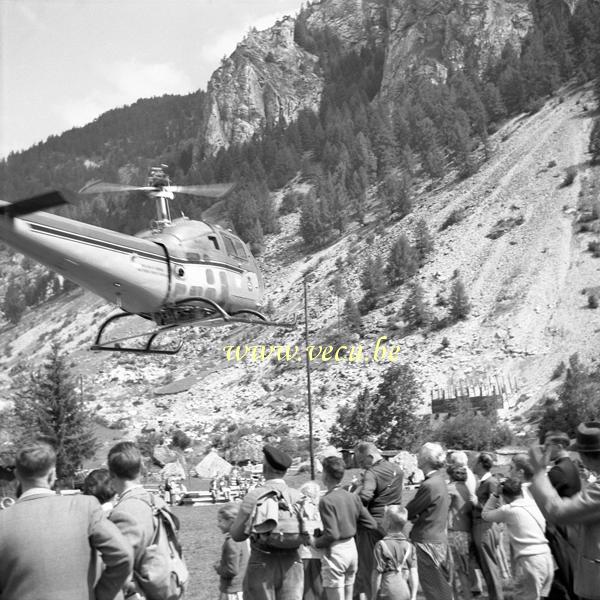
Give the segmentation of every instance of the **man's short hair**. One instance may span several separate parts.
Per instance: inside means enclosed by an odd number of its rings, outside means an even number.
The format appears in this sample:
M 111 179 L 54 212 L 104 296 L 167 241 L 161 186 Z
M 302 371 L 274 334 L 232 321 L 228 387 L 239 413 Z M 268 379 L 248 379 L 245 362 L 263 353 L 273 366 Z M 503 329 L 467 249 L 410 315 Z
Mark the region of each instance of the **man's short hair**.
M 95 496 L 102 505 L 110 500 L 115 496 L 116 492 L 112 486 L 109 471 L 103 468 L 99 468 L 92 471 L 85 477 L 82 491 L 84 495 Z
M 532 465 L 529 459 L 528 455 L 521 453 L 512 456 L 512 462 L 516 470 L 523 470 L 523 474 L 526 481 L 531 481 L 534 475 L 534 470 Z
M 421 456 L 434 468 L 438 469 L 443 467 L 445 463 L 445 452 L 440 444 L 433 442 L 426 442 L 420 449 Z
M 477 463 L 481 465 L 485 470 L 490 471 L 494 463 L 494 459 L 492 455 L 486 452 L 483 452 L 478 455 Z
M 383 520 L 383 526 L 387 532 L 393 533 L 401 532 L 404 528 L 408 519 L 408 513 L 406 509 L 400 505 L 386 505 Z
M 447 456 L 448 462 L 452 465 L 457 466 L 461 466 L 468 467 L 468 458 L 467 454 L 463 451 L 453 451 Z
M 343 479 L 345 471 L 345 465 L 343 459 L 340 457 L 334 456 L 330 456 L 323 459 L 322 464 L 323 471 L 334 481 L 339 482 Z
M 56 454 L 53 448 L 48 444 L 41 442 L 37 442 L 25 446 L 18 451 L 16 457 L 16 471 L 22 478 L 30 480 L 45 477 L 56 464 Z
M 379 454 L 379 450 L 375 444 L 371 442 L 361 442 L 357 444 L 355 450 L 355 454 L 368 455 L 375 455 Z
M 518 479 L 514 478 L 508 478 L 502 483 L 501 488 L 502 494 L 508 502 L 510 502 L 522 494 L 522 484 Z
M 111 474 L 121 479 L 129 480 L 133 480 L 140 476 L 142 465 L 142 458 L 139 450 L 135 443 L 128 441 L 118 443 L 111 448 L 108 454 L 108 467 Z

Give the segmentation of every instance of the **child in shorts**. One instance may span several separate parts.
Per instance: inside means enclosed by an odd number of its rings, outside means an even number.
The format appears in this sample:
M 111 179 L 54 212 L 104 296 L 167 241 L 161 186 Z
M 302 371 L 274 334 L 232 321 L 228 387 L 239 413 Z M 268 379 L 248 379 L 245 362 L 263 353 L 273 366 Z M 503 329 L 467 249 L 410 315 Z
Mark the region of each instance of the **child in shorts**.
M 217 519 L 217 524 L 221 532 L 225 534 L 225 539 L 222 547 L 221 560 L 215 563 L 214 567 L 220 578 L 219 588 L 220 592 L 220 600 L 242 600 L 242 586 L 249 558 L 249 546 L 247 541 L 237 542 L 232 539 L 229 533 L 232 524 L 239 510 L 239 503 L 232 502 L 223 506 L 218 510 Z
M 374 549 L 375 567 L 372 577 L 372 589 L 376 595 L 376 600 L 416 600 L 417 596 L 418 580 L 416 554 L 413 544 L 408 540 L 403 531 L 407 521 L 407 510 L 399 505 L 388 505 L 385 510 L 382 526 L 386 533 L 383 539 L 377 542 Z
M 339 456 L 329 456 L 322 461 L 323 472 L 322 479 L 327 491 L 318 504 L 323 526 L 321 536 L 314 538 L 314 546 L 325 550 L 322 560 L 321 574 L 323 584 L 328 600 L 352 600 L 353 589 L 358 563 L 358 556 L 354 537 L 359 525 L 366 529 L 377 529 L 377 523 L 364 506 L 358 496 L 342 488 L 341 483 L 345 470 L 344 462 Z

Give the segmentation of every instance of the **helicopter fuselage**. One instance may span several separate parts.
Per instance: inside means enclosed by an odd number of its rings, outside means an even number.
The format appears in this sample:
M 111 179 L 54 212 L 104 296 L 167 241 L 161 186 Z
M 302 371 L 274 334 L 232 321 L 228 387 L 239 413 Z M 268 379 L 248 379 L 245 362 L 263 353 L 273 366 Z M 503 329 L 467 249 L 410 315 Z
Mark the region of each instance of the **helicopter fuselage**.
M 138 314 L 158 320 L 162 312 L 189 298 L 207 298 L 216 302 L 231 314 L 244 309 L 255 310 L 261 304 L 264 288 L 262 278 L 255 259 L 241 240 L 228 230 L 204 222 L 181 218 L 155 229 L 131 236 L 45 212 L 34 212 L 23 218 L 0 217 L 0 239 L 12 247 L 128 312 Z

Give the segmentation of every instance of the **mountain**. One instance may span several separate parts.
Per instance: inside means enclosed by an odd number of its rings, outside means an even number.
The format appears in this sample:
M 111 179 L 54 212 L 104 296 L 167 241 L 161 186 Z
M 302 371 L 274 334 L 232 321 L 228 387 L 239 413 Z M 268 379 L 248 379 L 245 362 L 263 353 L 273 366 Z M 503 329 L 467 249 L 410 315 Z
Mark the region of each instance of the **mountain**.
M 600 314 L 586 300 L 597 292 L 597 260 L 587 246 L 597 240 L 598 167 L 589 163 L 587 152 L 596 103 L 590 78 L 600 37 L 592 1 L 571 6 L 558 2 L 448 2 L 353 0 L 354 10 L 340 0 L 323 0 L 263 32 L 251 31 L 213 75 L 205 93 L 145 101 L 105 114 L 92 124 L 14 156 L 1 164 L 0 180 L 10 199 L 50 185 L 77 187 L 98 176 L 139 183 L 147 165 L 159 160 L 171 163 L 177 184 L 237 177 L 242 185 L 256 185 L 246 205 L 240 193 L 225 207 L 237 228 L 248 217 L 261 234 L 253 239 L 267 286 L 267 313 L 278 319 L 303 318 L 303 277 L 308 271 L 309 341 L 316 346 L 345 344 L 372 356 L 377 342 L 399 347 L 398 358 L 415 368 L 423 388 L 422 410 L 443 390 L 507 384 L 505 413 L 518 433 L 530 433 L 529 410 L 560 383 L 552 373 L 576 351 L 586 361 L 596 360 Z M 136 433 L 142 429 L 179 427 L 205 440 L 236 423 L 257 431 L 280 431 L 283 423 L 300 435 L 307 431 L 304 363 L 294 360 L 228 359 L 226 347 L 264 345 L 303 347 L 303 326 L 289 331 L 253 327 L 184 330 L 185 345 L 179 356 L 163 358 L 89 352 L 98 323 L 113 310 L 87 292 L 72 290 L 26 310 L 17 325 L 5 323 L 0 335 L 1 396 L 7 397 L 11 380 L 24 366 L 37 363 L 55 340 L 71 355 L 81 388 L 106 424 Z M 401 315 L 411 284 L 393 284 L 362 317 L 363 334 L 346 332 L 345 298 L 359 302 L 364 294 L 362 276 L 370 257 L 388 258 L 392 246 L 404 234 L 412 245 L 422 219 L 432 233 L 434 248 L 414 275 L 439 326 L 410 330 Z M 311 362 L 316 436 L 324 442 L 337 409 L 365 387 L 374 391 L 390 362 L 352 363 L 323 359 Z M 86 217 L 133 227 L 140 213 L 104 199 Z M 472 306 L 469 317 L 452 324 L 444 322 L 451 287 L 460 277 Z M 11 279 L 32 277 L 31 264 L 4 250 L 3 291 Z M 328 229 L 317 240 L 306 236 L 307 207 L 314 206 L 314 220 Z M 122 139 L 117 130 L 135 113 L 141 119 Z M 277 224 L 268 229 L 264 217 L 267 207 Z M 401 186 L 408 202 L 397 203 Z
M 358 52 L 366 46 L 381 47 L 385 55 L 380 94 L 383 99 L 392 100 L 398 85 L 409 75 L 423 75 L 433 80 L 445 82 L 450 72 L 463 69 L 470 63 L 475 63 L 478 70 L 483 71 L 499 58 L 507 42 L 518 48 L 533 25 L 534 18 L 528 1 L 500 2 L 487 0 L 469 1 L 393 0 L 328 0 L 309 5 L 299 18 L 302 28 L 314 35 L 324 32 L 337 37 L 345 50 Z M 298 30 L 298 23 L 293 18 L 286 18 L 264 32 L 251 31 L 213 75 L 208 83 L 206 117 L 202 128 L 199 146 L 206 155 L 215 154 L 220 148 L 247 141 L 266 125 L 275 125 L 281 117 L 288 123 L 296 118 L 302 109 L 317 110 L 324 84 L 321 63 L 301 46 L 313 50 Z
M 290 122 L 296 118 L 300 109 L 318 110 L 323 83 L 315 56 L 305 51 L 294 42 L 295 21 L 291 18 L 285 18 L 270 29 L 263 31 L 251 31 L 213 75 L 208 83 L 205 125 L 201 132 L 200 147 L 203 153 L 213 154 L 221 148 L 248 141 L 256 132 L 260 132 L 266 125 L 276 125 L 280 119 Z

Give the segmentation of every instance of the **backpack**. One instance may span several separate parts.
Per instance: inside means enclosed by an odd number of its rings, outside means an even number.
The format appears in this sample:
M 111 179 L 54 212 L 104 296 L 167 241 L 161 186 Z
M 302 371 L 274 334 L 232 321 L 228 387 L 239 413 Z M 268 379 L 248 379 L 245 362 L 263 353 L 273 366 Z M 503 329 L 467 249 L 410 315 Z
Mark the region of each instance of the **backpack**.
M 297 549 L 308 540 L 306 521 L 301 501 L 292 504 L 290 497 L 275 489 L 264 492 L 258 499 L 249 520 L 249 535 L 263 547 L 273 549 L 289 550 Z
M 148 600 L 177 600 L 182 598 L 189 574 L 182 555 L 182 549 L 176 535 L 179 529 L 179 520 L 164 506 L 160 506 L 155 503 L 154 495 L 150 494 L 151 502 L 147 502 L 152 511 L 154 526 L 154 532 L 149 544 L 146 548 L 134 570 L 134 580 Z

